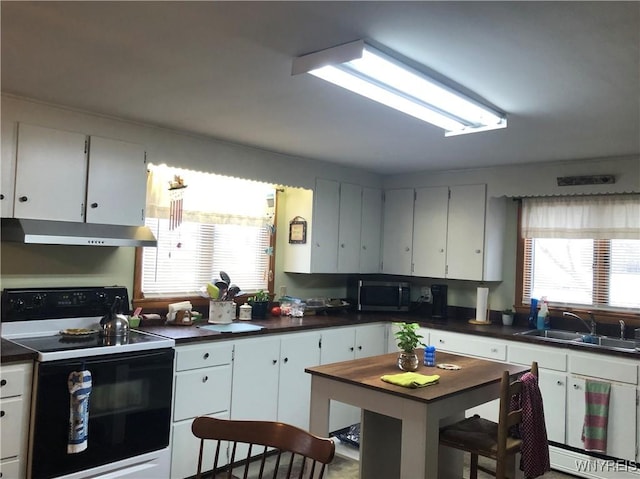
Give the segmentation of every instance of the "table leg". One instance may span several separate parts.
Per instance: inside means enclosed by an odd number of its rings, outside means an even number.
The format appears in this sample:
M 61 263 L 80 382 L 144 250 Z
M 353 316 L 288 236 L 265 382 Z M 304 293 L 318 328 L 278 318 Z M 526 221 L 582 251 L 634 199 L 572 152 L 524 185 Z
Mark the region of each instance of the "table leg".
M 328 437 L 329 431 L 330 395 L 325 382 L 318 380 L 312 375 L 311 382 L 310 411 L 309 431 L 313 434 L 324 437 Z

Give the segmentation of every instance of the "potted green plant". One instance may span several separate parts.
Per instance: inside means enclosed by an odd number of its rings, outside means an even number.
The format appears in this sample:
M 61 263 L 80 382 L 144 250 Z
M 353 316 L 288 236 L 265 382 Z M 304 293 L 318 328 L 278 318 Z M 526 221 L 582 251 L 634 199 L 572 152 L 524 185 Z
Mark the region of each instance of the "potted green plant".
M 397 347 L 401 350 L 398 357 L 398 366 L 401 370 L 408 371 L 414 371 L 418 368 L 419 362 L 418 356 L 414 350 L 419 346 L 425 346 L 422 342 L 423 336 L 418 333 L 419 323 L 392 323 L 399 329 L 393 334 L 397 340 Z
M 252 307 L 251 315 L 252 319 L 265 319 L 267 314 L 269 302 L 269 293 L 261 289 L 252 296 L 248 298 L 248 302 Z
M 515 314 L 515 308 L 513 305 L 512 308 L 508 309 L 504 309 L 502 312 L 502 321 L 503 325 L 507 326 L 511 326 L 513 323 L 514 318 Z

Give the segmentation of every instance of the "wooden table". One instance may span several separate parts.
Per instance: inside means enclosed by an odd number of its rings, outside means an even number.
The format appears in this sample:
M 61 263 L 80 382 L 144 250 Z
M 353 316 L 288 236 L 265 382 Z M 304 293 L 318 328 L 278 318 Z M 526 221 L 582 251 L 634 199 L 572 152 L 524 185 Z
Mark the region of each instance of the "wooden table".
M 498 398 L 502 372 L 507 369 L 512 376 L 525 372 L 530 368 L 451 354 L 437 352 L 437 363 L 451 363 L 460 366 L 461 370 L 448 370 L 432 367 L 420 366 L 417 372 L 424 374 L 439 374 L 441 380 L 436 384 L 416 389 L 405 388 L 380 381 L 382 375 L 402 372 L 397 367 L 397 353 L 388 354 L 308 368 L 304 370 L 312 375 L 310 429 L 313 434 L 328 436 L 330 400 L 335 400 L 362 408 L 360 456 L 360 477 L 364 479 L 404 479 L 461 477 L 462 457 L 458 455 L 452 460 L 443 460 L 439 468 L 439 426 L 463 418 L 465 410 Z

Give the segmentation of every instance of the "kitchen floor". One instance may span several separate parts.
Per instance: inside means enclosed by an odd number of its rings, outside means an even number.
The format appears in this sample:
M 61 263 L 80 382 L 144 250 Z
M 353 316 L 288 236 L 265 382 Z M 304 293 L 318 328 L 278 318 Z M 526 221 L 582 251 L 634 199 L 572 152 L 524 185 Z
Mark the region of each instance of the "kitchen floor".
M 325 479 L 359 479 L 359 465 L 357 459 L 353 459 L 357 456 L 357 450 L 349 446 L 338 445 L 336 454 L 325 475 Z M 541 476 L 545 479 L 569 479 L 578 476 L 573 476 L 555 471 L 551 471 Z M 468 467 L 469 461 L 469 454 L 464 454 L 464 478 L 469 478 L 469 473 Z M 478 479 L 486 479 L 495 477 L 480 471 L 478 474 Z M 480 457 L 479 461 L 481 464 L 485 463 L 489 467 L 494 467 L 491 461 Z M 278 478 L 283 477 L 286 471 L 282 471 L 282 475 L 278 474 Z M 249 479 L 256 477 L 250 473 Z M 271 469 L 267 466 L 267 470 Z M 265 477 L 273 477 L 269 475 Z
M 359 470 L 357 461 L 339 454 L 335 456 L 334 460 L 329 467 L 326 479 L 359 479 Z M 545 479 L 567 479 L 577 477 L 555 471 L 551 471 L 541 476 Z M 465 454 L 465 459 L 463 477 L 468 479 L 469 475 L 468 465 L 469 463 L 469 454 Z M 496 478 L 479 470 L 478 479 Z M 480 464 L 486 463 L 488 467 L 494 467 L 491 460 L 479 459 Z

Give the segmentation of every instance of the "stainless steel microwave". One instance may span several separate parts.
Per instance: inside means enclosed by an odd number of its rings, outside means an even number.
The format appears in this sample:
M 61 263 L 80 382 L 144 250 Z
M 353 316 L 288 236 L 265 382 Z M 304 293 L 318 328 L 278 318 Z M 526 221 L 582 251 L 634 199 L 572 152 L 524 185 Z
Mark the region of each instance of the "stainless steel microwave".
M 408 311 L 410 304 L 410 287 L 409 283 L 405 282 L 358 280 L 350 284 L 348 294 L 349 298 L 359 311 Z

